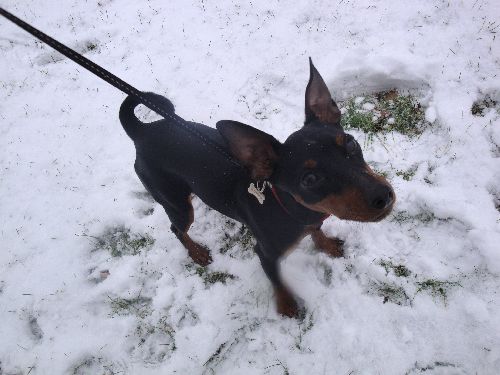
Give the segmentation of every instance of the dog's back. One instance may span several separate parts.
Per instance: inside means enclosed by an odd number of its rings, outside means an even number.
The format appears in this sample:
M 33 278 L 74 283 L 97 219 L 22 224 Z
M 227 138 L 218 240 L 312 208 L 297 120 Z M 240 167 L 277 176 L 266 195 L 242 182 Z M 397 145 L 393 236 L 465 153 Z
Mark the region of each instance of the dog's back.
M 235 202 L 239 192 L 244 191 L 243 187 L 248 185 L 248 178 L 244 170 L 231 162 L 225 155 L 215 149 L 213 144 L 224 150 L 228 149 L 225 141 L 217 130 L 198 123 L 188 122 L 177 116 L 174 111 L 174 107 L 168 99 L 152 93 L 146 93 L 148 99 L 172 113 L 172 118 L 148 123 L 144 123 L 138 119 L 134 113 L 134 109 L 140 104 L 135 98 L 129 97 L 124 101 L 120 109 L 119 118 L 126 132 L 135 143 L 136 153 L 135 169 L 144 185 L 156 199 L 161 193 L 156 191 L 158 186 L 163 190 L 166 186 L 173 185 L 171 189 L 189 190 L 198 196 L 211 207 L 230 217 L 241 220 L 236 211 Z M 190 127 L 191 132 L 179 125 L 178 121 Z

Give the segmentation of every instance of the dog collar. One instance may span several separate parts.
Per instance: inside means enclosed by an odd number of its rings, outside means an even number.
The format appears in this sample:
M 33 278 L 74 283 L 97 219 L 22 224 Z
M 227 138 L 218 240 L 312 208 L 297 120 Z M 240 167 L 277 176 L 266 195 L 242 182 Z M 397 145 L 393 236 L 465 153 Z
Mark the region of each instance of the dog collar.
M 271 190 L 274 197 L 283 210 L 291 217 L 296 220 L 297 220 L 289 211 L 284 205 L 280 198 L 279 197 L 275 187 L 272 184 L 271 186 Z M 330 215 L 329 214 L 325 214 L 321 220 L 321 222 L 322 222 L 327 219 Z
M 300 222 L 299 218 L 295 218 L 285 206 L 279 196 L 275 187 L 268 181 L 264 181 L 260 186 L 259 182 L 251 183 L 248 188 L 248 193 L 256 198 L 261 206 L 265 200 L 265 196 L 264 192 L 267 186 L 269 187 L 275 199 L 285 213 L 293 219 Z M 321 223 L 325 220 L 331 215 L 325 214 L 321 219 Z

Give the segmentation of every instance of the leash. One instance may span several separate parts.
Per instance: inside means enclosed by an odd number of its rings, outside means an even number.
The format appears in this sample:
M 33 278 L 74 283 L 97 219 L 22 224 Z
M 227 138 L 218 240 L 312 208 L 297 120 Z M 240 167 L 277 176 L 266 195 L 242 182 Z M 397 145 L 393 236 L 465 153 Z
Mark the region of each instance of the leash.
M 166 119 L 170 119 L 186 131 L 197 137 L 205 144 L 209 145 L 215 149 L 234 165 L 242 167 L 229 153 L 217 144 L 206 137 L 177 116 L 174 116 L 145 97 L 142 92 L 95 63 L 32 26 L 0 7 L 0 14 L 38 39 L 100 78 L 126 94 L 134 97 L 147 107 Z
M 240 168 L 241 164 L 236 161 L 229 153 L 214 142 L 204 136 L 178 116 L 174 116 L 145 97 L 142 92 L 95 63 L 63 44 L 20 19 L 4 9 L 0 7 L 0 14 L 18 26 L 34 36 L 68 58 L 81 66 L 108 83 L 126 94 L 134 97 L 144 105 L 166 119 L 170 119 L 186 131 L 200 139 L 203 143 L 211 146 L 221 154 L 229 161 Z M 289 216 L 293 217 L 289 211 L 285 207 L 274 188 L 269 182 L 265 182 L 261 188 L 257 187 L 252 183 L 249 188 L 249 193 L 255 196 L 262 205 L 264 201 L 264 196 L 263 192 L 266 186 L 271 186 L 273 195 L 281 207 Z M 330 215 L 326 215 L 322 220 L 324 220 Z

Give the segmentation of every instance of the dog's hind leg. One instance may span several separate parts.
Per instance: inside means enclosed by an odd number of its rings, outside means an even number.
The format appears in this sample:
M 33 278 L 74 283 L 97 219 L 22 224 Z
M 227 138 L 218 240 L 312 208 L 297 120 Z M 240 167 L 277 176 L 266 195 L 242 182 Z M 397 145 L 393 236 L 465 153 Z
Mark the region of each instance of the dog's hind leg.
M 183 180 L 172 174 L 161 173 L 161 181 L 157 181 L 160 174 L 151 174 L 143 171 L 136 166 L 136 172 L 144 186 L 151 194 L 156 201 L 162 205 L 171 222 L 170 228 L 183 245 L 188 251 L 189 256 L 197 263 L 203 266 L 207 265 L 212 262 L 209 250 L 205 247 L 192 240 L 188 233 L 190 227 L 194 220 L 194 211 L 191 202 L 191 191 L 189 187 Z M 155 184 L 151 183 L 151 175 L 154 175 Z M 154 186 L 160 186 L 160 189 L 155 189 Z
M 194 219 L 193 207 L 191 203 L 191 195 L 188 195 L 182 204 L 177 204 L 172 213 L 171 206 L 167 207 L 164 205 L 165 210 L 172 223 L 171 228 L 172 231 L 188 251 L 189 256 L 193 259 L 193 261 L 203 266 L 209 265 L 212 261 L 209 250 L 204 246 L 196 242 L 188 235 L 188 231 Z

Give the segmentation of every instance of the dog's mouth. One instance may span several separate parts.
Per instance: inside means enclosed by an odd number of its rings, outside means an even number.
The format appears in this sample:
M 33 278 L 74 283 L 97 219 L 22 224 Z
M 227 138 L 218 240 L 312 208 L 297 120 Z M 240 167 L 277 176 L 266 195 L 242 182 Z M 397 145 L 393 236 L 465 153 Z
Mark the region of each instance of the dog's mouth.
M 385 209 L 384 212 L 382 212 L 376 215 L 370 220 L 367 221 L 374 222 L 378 222 L 384 219 L 392 212 L 392 207 L 393 209 L 394 202 L 390 204 L 390 206 Z
M 310 204 L 305 202 L 300 196 L 294 195 L 295 200 L 302 205 L 312 210 L 330 215 L 334 215 L 340 219 L 362 222 L 379 222 L 388 216 L 392 210 L 395 202 L 395 196 L 391 187 L 388 198 L 382 202 L 372 202 L 372 205 L 367 204 L 361 191 L 356 189 L 348 190 L 339 196 L 335 195 L 331 195 L 316 203 Z
M 361 222 L 380 222 L 388 216 L 392 210 L 392 205 L 381 212 L 374 213 L 370 212 L 369 213 L 365 212 L 356 212 L 352 211 L 348 212 L 336 213 L 335 212 L 331 213 L 340 219 Z

